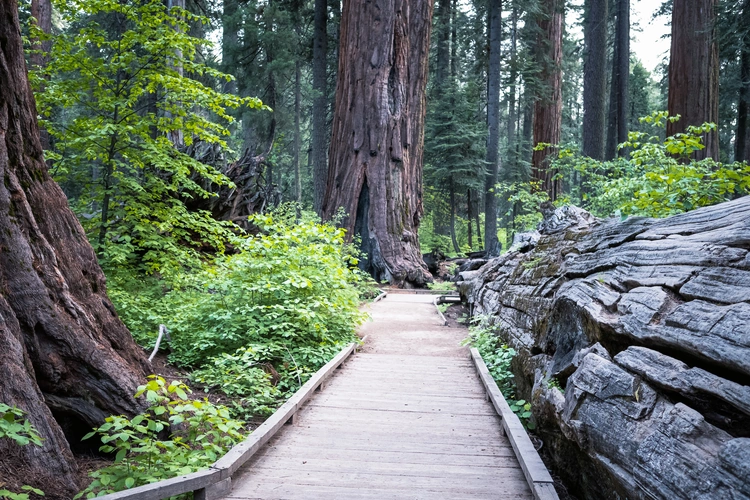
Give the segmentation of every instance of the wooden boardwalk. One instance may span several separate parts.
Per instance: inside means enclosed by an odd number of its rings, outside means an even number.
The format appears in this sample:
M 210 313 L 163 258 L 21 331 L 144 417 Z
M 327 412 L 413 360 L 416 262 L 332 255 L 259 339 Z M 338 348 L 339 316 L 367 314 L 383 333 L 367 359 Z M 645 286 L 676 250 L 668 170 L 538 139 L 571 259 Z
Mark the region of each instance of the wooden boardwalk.
M 366 346 L 340 368 L 322 392 L 318 393 L 297 413 L 294 424 L 286 426 L 234 475 L 228 499 L 477 499 L 532 499 L 531 491 L 509 442 L 502 432 L 501 422 L 491 403 L 485 401 L 485 391 L 466 350 L 458 345 L 466 330 L 443 327 L 429 295 L 395 294 L 371 306 L 372 321 L 363 326 L 361 333 L 368 336 Z

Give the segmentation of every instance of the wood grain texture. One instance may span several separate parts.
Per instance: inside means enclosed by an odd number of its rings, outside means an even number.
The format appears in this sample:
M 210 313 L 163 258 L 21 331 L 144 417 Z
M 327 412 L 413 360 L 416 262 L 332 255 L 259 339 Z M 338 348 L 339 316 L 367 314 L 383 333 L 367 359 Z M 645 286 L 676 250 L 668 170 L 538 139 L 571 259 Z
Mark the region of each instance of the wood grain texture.
M 339 370 L 324 391 L 315 395 L 298 413 L 298 422 L 293 426 L 285 426 L 232 478 L 233 490 L 226 498 L 247 499 L 375 498 L 379 499 L 460 498 L 498 498 L 531 499 L 533 495 L 510 443 L 503 435 L 502 423 L 491 403 L 484 399 L 484 390 L 466 350 L 458 344 L 467 331 L 441 326 L 431 296 L 389 295 L 386 299 L 371 306 L 374 320 L 363 328 L 371 341 Z M 406 335 L 416 325 L 422 325 L 424 336 L 416 337 Z

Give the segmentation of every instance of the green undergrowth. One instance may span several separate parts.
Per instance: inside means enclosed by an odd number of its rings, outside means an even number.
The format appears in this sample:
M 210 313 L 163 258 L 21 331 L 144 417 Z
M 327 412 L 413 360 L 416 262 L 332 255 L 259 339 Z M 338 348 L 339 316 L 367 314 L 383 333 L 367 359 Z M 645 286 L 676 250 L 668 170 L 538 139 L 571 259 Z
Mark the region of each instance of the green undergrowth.
M 43 441 L 37 430 L 29 420 L 25 418 L 25 412 L 17 407 L 12 407 L 0 402 L 0 440 L 9 439 L 19 446 L 25 446 L 30 445 L 42 447 Z M 12 491 L 6 488 L 6 485 L 0 476 L 0 499 L 5 500 L 28 500 L 31 492 L 39 496 L 44 496 L 44 493 L 40 490 L 31 486 L 25 485 L 21 486 L 20 491 Z
M 136 274 L 127 269 L 108 269 L 109 294 L 119 314 L 139 344 L 150 349 L 154 346 L 160 323 L 169 329 L 171 342 L 161 344 L 170 350 L 169 362 L 192 372 L 190 382 L 208 390 L 222 392 L 233 400 L 232 415 L 247 419 L 268 416 L 346 344 L 356 340 L 355 329 L 366 317 L 359 309 L 360 302 L 372 293 L 372 284 L 357 268 L 357 254 L 353 246 L 345 244 L 345 232 L 330 224 L 323 224 L 308 215 L 298 222 L 295 216 L 283 212 L 270 215 L 257 215 L 251 220 L 258 229 L 257 235 L 236 239 L 235 254 L 215 257 L 178 275 L 164 276 Z
M 511 362 L 516 353 L 514 349 L 503 343 L 493 330 L 480 320 L 469 328 L 469 336 L 463 341 L 464 345 L 470 345 L 478 350 L 497 385 L 512 410 L 519 418 L 526 429 L 533 430 L 536 426 L 532 420 L 531 404 L 525 400 L 517 398 L 517 389 L 511 369 Z
M 94 481 L 74 498 L 92 498 L 194 472 L 209 466 L 244 438 L 242 431 L 244 422 L 231 418 L 229 408 L 213 404 L 207 400 L 193 400 L 188 397 L 189 388 L 180 382 L 166 383 L 165 379 L 152 375 L 147 384 L 140 386 L 135 396 L 146 399 L 150 405 L 146 411 L 130 419 L 123 416 L 109 416 L 101 426 L 84 436 L 84 440 L 98 437 L 102 444 L 100 451 L 116 456 L 113 464 L 90 473 Z

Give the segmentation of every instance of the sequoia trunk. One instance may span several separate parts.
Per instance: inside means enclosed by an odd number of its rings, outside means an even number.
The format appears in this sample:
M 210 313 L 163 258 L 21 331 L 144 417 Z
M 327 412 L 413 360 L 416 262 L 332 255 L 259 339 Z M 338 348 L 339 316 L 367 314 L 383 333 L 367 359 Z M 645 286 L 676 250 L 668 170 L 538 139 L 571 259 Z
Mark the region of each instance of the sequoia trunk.
M 686 131 L 687 126 L 697 126 L 707 122 L 718 123 L 718 110 L 719 72 L 718 49 L 715 33 L 716 8 L 719 0 L 674 0 L 672 15 L 672 34 L 669 70 L 669 85 L 668 110 L 671 116 L 681 115 L 681 119 L 676 123 L 667 122 L 667 136 Z M 697 151 L 693 155 L 695 159 L 703 159 L 709 157 L 719 161 L 719 148 L 718 131 L 714 131 L 704 136 L 705 149 Z
M 432 280 L 421 256 L 417 231 L 422 212 L 422 165 L 425 94 L 432 2 L 425 0 L 345 0 L 340 31 L 340 52 L 327 189 L 323 207 L 324 216 L 331 219 L 342 206 L 347 215 L 341 223 L 350 236 L 359 235 L 367 257 L 361 264 L 378 280 L 387 280 L 399 286 L 420 285 Z
M 0 0 L 0 129 L 0 173 L 4 181 L 0 186 L 0 277 L 2 283 L 0 302 L 0 401 L 22 408 L 45 440 L 42 448 L 29 445 L 21 448 L 9 440 L 0 440 L 0 477 L 11 486 L 17 479 L 34 483 L 47 489 L 47 498 L 70 498 L 77 488 L 75 476 L 76 466 L 61 425 L 69 432 L 68 438 L 79 440 L 81 429 L 100 423 L 108 414 L 132 414 L 139 409 L 132 395 L 144 377 L 147 363 L 143 354 L 117 316 L 105 293 L 105 279 L 83 229 L 70 209 L 62 189 L 49 177 L 42 153 L 35 105 L 28 82 L 15 0 Z
M 550 145 L 533 151 L 532 160 L 532 179 L 540 183 L 540 188 L 549 194 L 550 200 L 554 201 L 561 193 L 561 180 L 557 178 L 549 167 L 549 162 L 556 155 L 561 136 L 562 106 L 562 74 L 561 70 L 563 29 L 563 10 L 564 2 L 560 0 L 543 0 L 543 12 L 538 20 L 539 29 L 541 33 L 537 49 L 537 63 L 542 70 L 540 77 L 542 81 L 541 93 L 537 96 L 534 106 L 533 140 L 535 147 L 541 143 Z

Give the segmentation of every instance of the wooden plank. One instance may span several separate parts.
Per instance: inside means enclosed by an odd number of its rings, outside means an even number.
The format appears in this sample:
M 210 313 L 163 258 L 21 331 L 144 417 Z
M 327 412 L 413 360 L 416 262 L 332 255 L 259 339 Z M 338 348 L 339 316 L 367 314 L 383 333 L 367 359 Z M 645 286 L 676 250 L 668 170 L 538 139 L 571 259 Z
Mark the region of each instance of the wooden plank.
M 336 500 L 340 499 L 355 500 L 432 500 L 445 497 L 430 491 L 425 492 L 410 490 L 404 491 L 372 487 L 365 489 L 354 486 L 349 487 L 341 486 L 336 487 L 296 484 L 288 480 L 274 482 L 266 481 L 240 493 L 236 491 L 226 498 L 237 500 L 266 500 L 270 498 L 290 500 Z M 485 494 L 476 494 L 468 492 L 453 492 L 450 496 L 450 500 L 470 500 L 496 498 Z M 533 498 L 530 493 L 515 493 L 507 497 L 516 500 L 529 500 Z
M 215 469 L 209 469 L 202 471 L 165 480 L 150 484 L 137 487 L 98 497 L 107 500 L 159 500 L 201 489 L 214 483 L 219 481 L 220 471 Z
M 321 369 L 307 382 L 285 403 L 244 441 L 233 448 L 214 464 L 215 468 L 224 470 L 221 479 L 229 477 L 281 428 L 312 394 L 317 387 L 338 368 L 355 349 L 357 343 L 351 343 Z
M 518 458 L 524 474 L 531 489 L 537 499 L 543 498 L 552 500 L 557 498 L 556 492 L 551 498 L 548 485 L 553 485 L 553 481 L 547 469 L 530 440 L 518 417 L 513 413 L 488 370 L 480 354 L 475 348 L 470 348 L 471 356 L 477 367 L 477 371 L 488 392 L 490 399 L 498 413 L 502 417 L 503 427 L 510 442 Z M 542 493 L 547 497 L 541 497 Z
M 476 446 L 480 446 L 489 439 L 497 440 L 501 438 L 500 430 L 486 431 L 482 429 L 477 429 L 468 434 L 465 429 L 458 428 L 454 430 L 437 428 L 419 429 L 410 428 L 394 432 L 392 425 L 373 426 L 369 430 L 366 425 L 355 426 L 342 423 L 337 426 L 329 425 L 324 428 L 314 425 L 309 426 L 302 425 L 293 428 L 293 432 L 302 437 L 328 438 L 328 446 L 336 446 L 341 443 L 359 441 L 373 449 L 389 450 L 398 449 L 400 444 L 409 444 L 417 448 L 424 446 L 425 451 L 429 451 L 429 445 L 433 443 Z
M 331 473 L 363 473 L 379 475 L 390 475 L 420 477 L 452 477 L 458 480 L 465 475 L 473 477 L 484 477 L 487 482 L 491 483 L 497 478 L 513 478 L 521 480 L 525 480 L 517 461 L 507 460 L 500 466 L 469 466 L 465 464 L 451 465 L 428 463 L 413 464 L 408 463 L 373 461 L 366 460 L 324 459 L 313 456 L 281 456 L 277 454 L 266 456 L 254 456 L 251 465 L 265 468 L 284 469 L 292 471 Z
M 494 454 L 475 455 L 469 454 L 435 453 L 379 450 L 367 450 L 365 454 L 362 449 L 349 449 L 345 443 L 334 449 L 324 448 L 298 441 L 276 440 L 275 438 L 254 456 L 253 460 L 262 458 L 268 455 L 292 459 L 305 459 L 309 457 L 326 460 L 342 460 L 355 462 L 359 461 L 410 464 L 462 465 L 474 467 L 496 467 L 501 468 L 511 467 L 521 468 L 511 447 L 497 449 Z
M 492 415 L 492 408 L 487 407 L 483 399 L 462 399 L 452 404 L 444 398 L 430 398 L 415 396 L 410 400 L 404 398 L 378 397 L 356 397 L 348 398 L 343 395 L 336 393 L 321 397 L 309 405 L 319 407 L 324 406 L 357 409 L 387 411 L 416 412 L 449 412 L 453 414 L 461 414 Z
M 436 296 L 433 301 L 433 305 L 435 306 L 436 311 L 441 319 L 441 320 L 446 327 L 448 325 L 448 321 L 440 310 L 438 306 L 441 302 L 439 302 L 440 296 Z
M 535 500 L 558 500 L 559 498 L 553 484 L 551 483 L 535 483 L 534 487 L 532 492 Z
M 337 433 L 300 435 L 300 429 L 294 429 L 294 432 L 282 432 L 277 435 L 278 442 L 269 443 L 269 446 L 285 446 L 306 448 L 313 447 L 320 449 L 343 450 L 348 450 L 366 453 L 377 452 L 424 454 L 436 454 L 479 457 L 486 456 L 511 456 L 515 457 L 515 453 L 509 443 L 505 444 L 489 443 L 485 440 L 477 443 L 463 442 L 442 442 L 434 440 L 427 442 L 412 442 L 393 440 L 378 442 L 362 439 L 362 434 L 358 432 L 342 431 Z
M 375 409 L 347 408 L 340 407 L 320 406 L 309 404 L 300 413 L 300 426 L 305 427 L 309 426 L 316 422 L 337 427 L 342 425 L 361 426 L 365 427 L 369 425 L 375 426 L 386 425 L 420 427 L 430 430 L 434 427 L 443 428 L 460 428 L 492 431 L 498 435 L 502 435 L 501 421 L 496 414 L 488 412 L 481 414 L 463 414 L 455 412 L 430 412 L 386 411 Z
M 486 400 L 486 392 L 483 387 L 476 387 L 464 385 L 456 388 L 445 388 L 450 390 L 442 390 L 442 387 L 436 387 L 432 384 L 426 384 L 418 386 L 406 386 L 400 383 L 384 383 L 375 389 L 368 389 L 367 393 L 376 396 L 383 394 L 390 394 L 396 397 L 407 397 L 411 396 L 418 397 L 422 396 L 427 397 L 449 397 L 453 395 L 457 395 L 464 398 L 479 399 Z M 326 387 L 330 387 L 332 392 L 339 394 L 361 394 L 364 389 L 334 379 L 327 382 Z
M 363 489 L 376 488 L 388 490 L 392 489 L 423 492 L 430 491 L 444 498 L 452 498 L 452 493 L 480 493 L 496 498 L 509 493 L 528 491 L 528 487 L 520 470 L 516 475 L 507 474 L 494 477 L 492 481 L 488 481 L 486 476 L 468 473 L 457 477 L 423 477 L 415 476 L 376 474 L 364 472 L 336 472 L 319 474 L 306 471 L 302 468 L 276 468 L 266 467 L 261 464 L 257 464 L 238 479 L 234 491 L 238 493 L 251 489 L 253 484 L 262 484 L 267 481 L 281 480 L 306 485 L 349 487 L 357 486 Z

